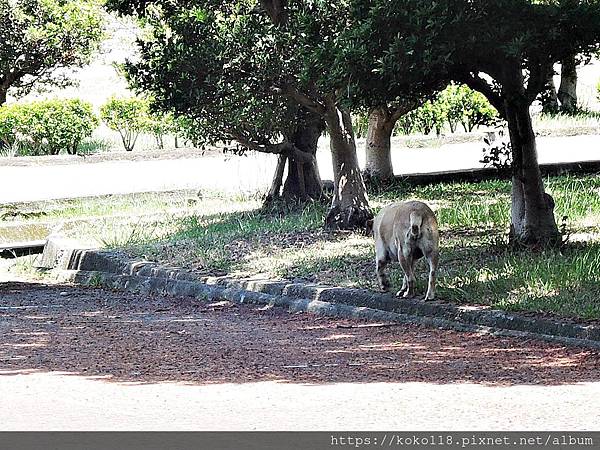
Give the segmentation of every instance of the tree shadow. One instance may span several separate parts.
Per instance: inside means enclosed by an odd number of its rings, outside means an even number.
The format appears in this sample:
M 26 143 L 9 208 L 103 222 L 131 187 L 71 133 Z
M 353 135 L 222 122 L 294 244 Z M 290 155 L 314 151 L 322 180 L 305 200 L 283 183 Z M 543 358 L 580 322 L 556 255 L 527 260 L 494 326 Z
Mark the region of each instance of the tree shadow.
M 22 375 L 37 372 L 58 372 L 115 382 L 132 383 L 182 382 L 191 384 L 240 383 L 266 381 L 315 384 L 347 382 L 369 383 L 378 382 L 476 383 L 487 385 L 554 385 L 600 381 L 600 355 L 594 351 L 532 340 L 454 332 L 413 325 L 387 325 L 367 323 L 363 321 L 318 317 L 308 314 L 291 314 L 279 308 L 233 304 L 226 302 L 208 303 L 189 298 L 178 299 L 60 285 L 21 283 L 0 283 L 0 376 Z

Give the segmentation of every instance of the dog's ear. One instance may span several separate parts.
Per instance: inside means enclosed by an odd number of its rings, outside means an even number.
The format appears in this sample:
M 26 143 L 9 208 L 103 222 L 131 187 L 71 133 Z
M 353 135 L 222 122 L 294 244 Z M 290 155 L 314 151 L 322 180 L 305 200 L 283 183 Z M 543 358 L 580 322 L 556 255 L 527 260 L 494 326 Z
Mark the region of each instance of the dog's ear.
M 373 230 L 374 223 L 374 219 L 370 219 L 366 222 L 365 231 L 365 235 L 368 236 L 373 236 L 374 228 Z

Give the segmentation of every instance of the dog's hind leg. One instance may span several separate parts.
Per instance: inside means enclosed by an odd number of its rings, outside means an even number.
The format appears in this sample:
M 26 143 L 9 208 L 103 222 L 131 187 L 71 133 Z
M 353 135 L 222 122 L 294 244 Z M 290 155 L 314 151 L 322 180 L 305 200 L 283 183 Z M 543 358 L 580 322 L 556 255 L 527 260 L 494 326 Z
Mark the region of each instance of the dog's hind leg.
M 406 275 L 404 275 L 403 278 L 403 283 L 401 288 L 396 295 L 399 296 L 403 295 L 405 293 L 408 288 L 408 279 Z
M 438 252 L 434 250 L 430 252 L 426 255 L 429 265 L 429 272 L 428 289 L 424 300 L 434 300 L 435 296 L 435 290 L 437 271 L 439 260 L 439 256 Z
M 405 298 L 410 298 L 414 297 L 414 294 L 416 281 L 413 269 L 413 261 L 411 256 L 405 257 L 401 249 L 398 252 L 398 259 L 403 270 L 405 275 L 406 288 L 398 292 L 396 296 L 402 296 Z
M 388 278 L 385 272 L 385 270 L 389 262 L 387 251 L 384 245 L 380 243 L 376 243 L 376 273 L 379 285 L 382 290 L 387 292 L 390 287 L 390 283 Z
M 402 295 L 407 291 L 409 283 L 408 282 L 408 278 L 406 274 L 405 274 L 403 278 L 403 283 L 401 288 L 399 292 L 398 290 L 397 296 L 401 296 Z M 417 262 L 417 258 L 413 258 L 412 261 L 412 272 L 415 273 L 415 267 Z

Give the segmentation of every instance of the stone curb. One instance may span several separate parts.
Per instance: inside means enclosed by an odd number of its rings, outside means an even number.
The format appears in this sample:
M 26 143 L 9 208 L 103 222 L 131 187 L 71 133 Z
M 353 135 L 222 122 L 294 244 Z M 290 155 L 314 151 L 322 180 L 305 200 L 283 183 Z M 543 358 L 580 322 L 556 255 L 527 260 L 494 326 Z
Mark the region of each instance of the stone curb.
M 176 297 L 193 297 L 205 302 L 226 300 L 235 303 L 273 306 L 287 308 L 290 313 L 305 312 L 321 316 L 355 319 L 398 324 L 416 324 L 443 329 L 497 336 L 515 337 L 523 339 L 534 339 L 568 345 L 600 349 L 600 342 L 513 330 L 509 330 L 451 321 L 435 317 L 416 316 L 365 307 L 359 307 L 316 300 L 296 298 L 283 295 L 273 295 L 193 281 L 131 275 L 120 275 L 112 273 L 93 271 L 64 270 L 59 272 L 58 279 L 94 287 L 101 287 L 137 293 L 170 295 Z
M 416 300 L 399 300 L 391 294 L 383 294 L 365 290 L 261 279 L 232 279 L 224 277 L 202 277 L 184 269 L 160 266 L 155 263 L 143 261 L 131 261 L 117 252 L 92 250 L 74 250 L 65 254 L 64 260 L 57 265 L 74 281 L 93 285 L 95 279 L 118 289 L 136 289 L 146 292 L 164 293 L 179 296 L 198 296 L 212 299 L 221 298 L 240 303 L 251 302 L 288 307 L 292 309 L 345 317 L 358 317 L 402 323 L 421 323 L 432 326 L 468 331 L 480 331 L 523 336 L 600 349 L 600 327 L 525 316 L 477 306 L 461 306 L 439 302 L 427 302 Z

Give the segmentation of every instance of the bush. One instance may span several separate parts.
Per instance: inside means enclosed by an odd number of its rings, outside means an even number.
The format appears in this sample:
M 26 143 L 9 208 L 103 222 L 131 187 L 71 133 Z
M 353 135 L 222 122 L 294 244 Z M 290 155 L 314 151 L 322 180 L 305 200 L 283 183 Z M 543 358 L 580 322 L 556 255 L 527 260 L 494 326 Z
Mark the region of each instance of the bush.
M 459 107 L 462 111 L 462 115 L 460 122 L 466 132 L 471 132 L 476 128 L 480 126 L 491 126 L 496 124 L 499 118 L 497 110 L 492 106 L 484 95 L 478 92 L 472 90 L 466 86 L 462 86 L 458 89 L 455 101 L 460 105 Z
M 174 117 L 172 114 L 160 114 L 154 113 L 149 115 L 145 131 L 153 135 L 156 141 L 158 148 L 163 149 L 165 148 L 164 141 L 164 137 L 168 135 L 178 135 L 180 131 L 180 124 Z
M 117 98 L 113 97 L 105 104 L 101 108 L 101 117 L 110 129 L 119 133 L 126 151 L 132 151 L 140 134 L 149 130 L 150 126 L 150 116 L 149 101 L 145 99 L 135 98 Z
M 398 119 L 395 126 L 394 133 L 398 135 L 409 135 L 415 132 L 418 132 L 417 122 L 419 111 L 417 110 L 413 110 Z
M 90 136 L 99 123 L 97 116 L 93 112 L 92 105 L 77 99 L 67 100 L 60 100 L 56 99 L 21 104 L 3 105 L 0 109 L 0 145 L 3 149 L 3 153 L 11 153 L 17 155 L 58 155 L 62 150 L 70 154 L 76 154 L 81 143 L 84 139 Z
M 179 134 L 181 126 L 179 120 L 175 119 L 173 115 L 168 113 L 159 113 L 151 111 L 151 100 L 144 98 L 118 98 L 112 97 L 101 109 L 101 115 L 102 119 L 110 129 L 119 133 L 126 151 L 132 151 L 140 134 L 149 134 L 154 137 L 159 148 L 164 148 L 164 137 L 167 135 L 175 135 Z
M 481 93 L 475 91 L 464 85 L 457 85 L 451 84 L 445 90 L 441 92 L 432 100 L 427 101 L 424 105 L 400 119 L 396 129 L 404 134 L 408 134 L 412 132 L 418 132 L 429 135 L 434 130 L 439 136 L 447 124 L 453 134 L 460 123 L 466 132 L 472 132 L 476 127 L 496 125 L 499 116 L 495 109 Z
M 451 84 L 437 95 L 434 99 L 426 101 L 422 106 L 401 117 L 396 124 L 394 133 L 406 135 L 413 133 L 421 133 L 427 135 L 434 131 L 439 136 L 447 125 L 452 133 L 455 132 L 460 123 L 466 132 L 471 132 L 479 126 L 492 126 L 498 123 L 498 113 L 483 94 L 472 90 L 468 86 Z M 363 137 L 367 135 L 368 123 L 368 114 L 360 114 L 353 117 L 354 130 L 357 137 Z

